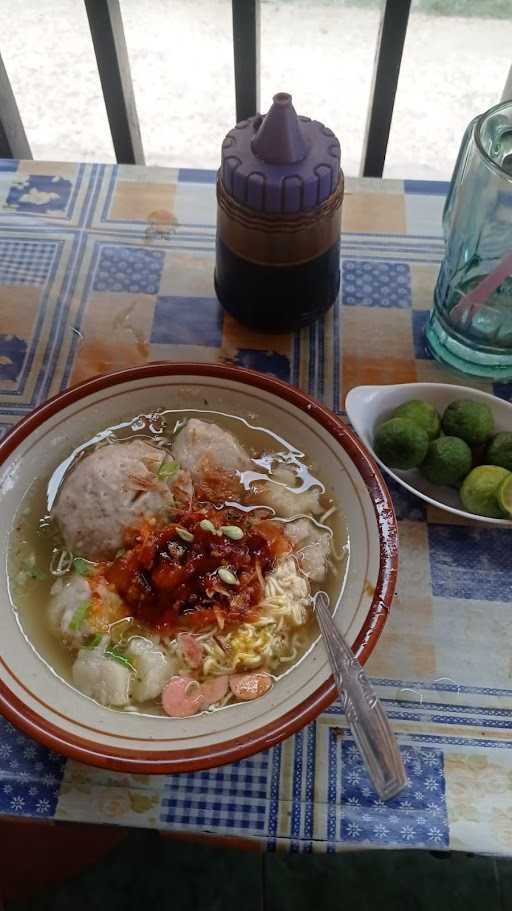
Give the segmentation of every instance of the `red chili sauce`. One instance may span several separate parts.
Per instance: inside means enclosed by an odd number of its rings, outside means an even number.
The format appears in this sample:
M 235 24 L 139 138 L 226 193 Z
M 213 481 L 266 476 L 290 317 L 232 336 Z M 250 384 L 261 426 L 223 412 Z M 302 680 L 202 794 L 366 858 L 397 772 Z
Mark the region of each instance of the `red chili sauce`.
M 218 508 L 209 503 L 195 502 L 189 509 L 177 511 L 171 523 L 159 526 L 148 523 L 125 534 L 125 552 L 111 563 L 105 574 L 140 622 L 164 633 L 171 634 L 182 628 L 198 629 L 216 623 L 219 627 L 256 619 L 258 613 L 257 606 L 264 594 L 264 575 L 272 570 L 277 557 L 290 550 L 291 546 L 280 525 L 268 519 L 259 520 L 233 507 Z M 222 526 L 236 526 L 244 531 L 241 540 L 232 540 L 220 531 Z M 235 576 L 235 584 L 227 584 L 218 573 L 222 568 Z M 203 529 L 200 524 L 205 518 L 215 526 L 217 534 Z

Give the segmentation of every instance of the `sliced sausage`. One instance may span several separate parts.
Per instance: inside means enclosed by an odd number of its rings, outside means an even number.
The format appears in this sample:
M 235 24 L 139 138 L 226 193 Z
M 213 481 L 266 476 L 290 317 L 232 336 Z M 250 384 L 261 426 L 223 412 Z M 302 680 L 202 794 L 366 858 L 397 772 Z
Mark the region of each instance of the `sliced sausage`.
M 162 704 L 165 712 L 172 717 L 187 717 L 195 714 L 203 708 L 203 700 L 199 683 L 192 679 L 180 676 L 173 676 L 164 688 L 162 694 Z
M 228 690 L 228 675 L 220 675 L 220 676 L 208 678 L 200 686 L 200 691 L 203 702 L 203 707 L 208 707 L 224 698 Z
M 178 636 L 178 650 L 184 659 L 190 667 L 196 669 L 202 666 L 203 658 L 203 648 L 200 642 L 190 633 L 180 633 Z
M 229 686 L 234 696 L 239 699 L 246 701 L 261 697 L 270 690 L 272 683 L 272 677 L 267 673 L 262 671 L 260 672 L 255 672 L 231 675 L 229 679 Z

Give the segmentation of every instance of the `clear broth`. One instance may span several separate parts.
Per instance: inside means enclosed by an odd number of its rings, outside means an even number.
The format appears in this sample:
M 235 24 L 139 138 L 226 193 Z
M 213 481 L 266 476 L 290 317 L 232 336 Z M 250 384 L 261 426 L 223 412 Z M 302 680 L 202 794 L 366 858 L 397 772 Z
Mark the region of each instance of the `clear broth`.
M 271 430 L 253 425 L 243 418 L 213 411 L 196 409 L 164 411 L 135 417 L 128 421 L 106 428 L 78 447 L 56 467 L 50 478 L 39 478 L 34 481 L 20 505 L 15 524 L 11 532 L 8 559 L 8 573 L 11 602 L 23 634 L 37 654 L 58 677 L 73 687 L 71 668 L 76 657 L 50 631 L 47 616 L 50 590 L 56 578 L 49 572 L 54 549 L 63 549 L 63 542 L 56 524 L 49 515 L 63 480 L 82 455 L 107 439 L 112 443 L 138 438 L 155 444 L 165 439 L 170 447 L 175 431 L 191 416 L 218 423 L 236 436 L 254 461 L 254 472 L 246 473 L 247 481 L 272 478 L 272 465 L 287 465 L 295 469 L 302 484 L 296 492 L 301 492 L 313 486 L 321 486 L 326 498 L 333 502 L 332 491 L 327 490 L 317 474 L 317 467 L 306 460 L 304 454 Z M 333 548 L 340 558 L 321 585 L 311 583 L 312 591 L 322 588 L 327 591 L 334 605 L 345 581 L 349 559 L 349 543 L 347 529 L 339 506 L 335 502 L 336 511 L 320 527 L 329 529 L 333 536 Z M 311 649 L 319 634 L 315 618 L 311 616 L 302 628 L 306 644 L 302 653 L 292 665 L 286 665 L 273 676 L 277 678 L 292 671 Z M 158 701 L 137 704 L 137 710 L 142 714 L 164 714 Z M 233 708 L 234 702 L 224 708 Z

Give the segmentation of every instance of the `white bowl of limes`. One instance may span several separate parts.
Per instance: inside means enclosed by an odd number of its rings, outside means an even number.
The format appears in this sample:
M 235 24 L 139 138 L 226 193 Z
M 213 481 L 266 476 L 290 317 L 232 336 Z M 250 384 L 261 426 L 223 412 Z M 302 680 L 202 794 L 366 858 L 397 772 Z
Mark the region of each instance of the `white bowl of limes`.
M 429 504 L 464 518 L 495 525 L 512 527 L 512 404 L 480 390 L 440 383 L 413 383 L 381 386 L 359 386 L 350 391 L 346 399 L 346 410 L 353 427 L 385 472 L 406 489 Z

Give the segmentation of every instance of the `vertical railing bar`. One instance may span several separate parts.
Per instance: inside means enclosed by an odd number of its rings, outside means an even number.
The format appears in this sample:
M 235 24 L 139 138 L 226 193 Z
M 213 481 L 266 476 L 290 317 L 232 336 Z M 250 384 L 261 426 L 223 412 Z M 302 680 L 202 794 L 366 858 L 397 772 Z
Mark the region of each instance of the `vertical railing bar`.
M 88 19 L 111 133 L 116 156 L 118 163 L 144 164 L 144 156 L 139 124 L 121 15 L 119 0 L 84 0 Z
M 0 55 L 0 158 L 32 159 L 32 154 L 12 88 L 3 62 Z
M 373 75 L 365 137 L 363 148 L 361 171 L 363 176 L 382 177 L 391 125 L 397 87 L 411 4 L 411 0 L 386 0 L 381 19 Z
M 260 0 L 232 0 L 233 38 L 236 107 L 236 117 L 237 123 L 259 112 L 260 69 Z

